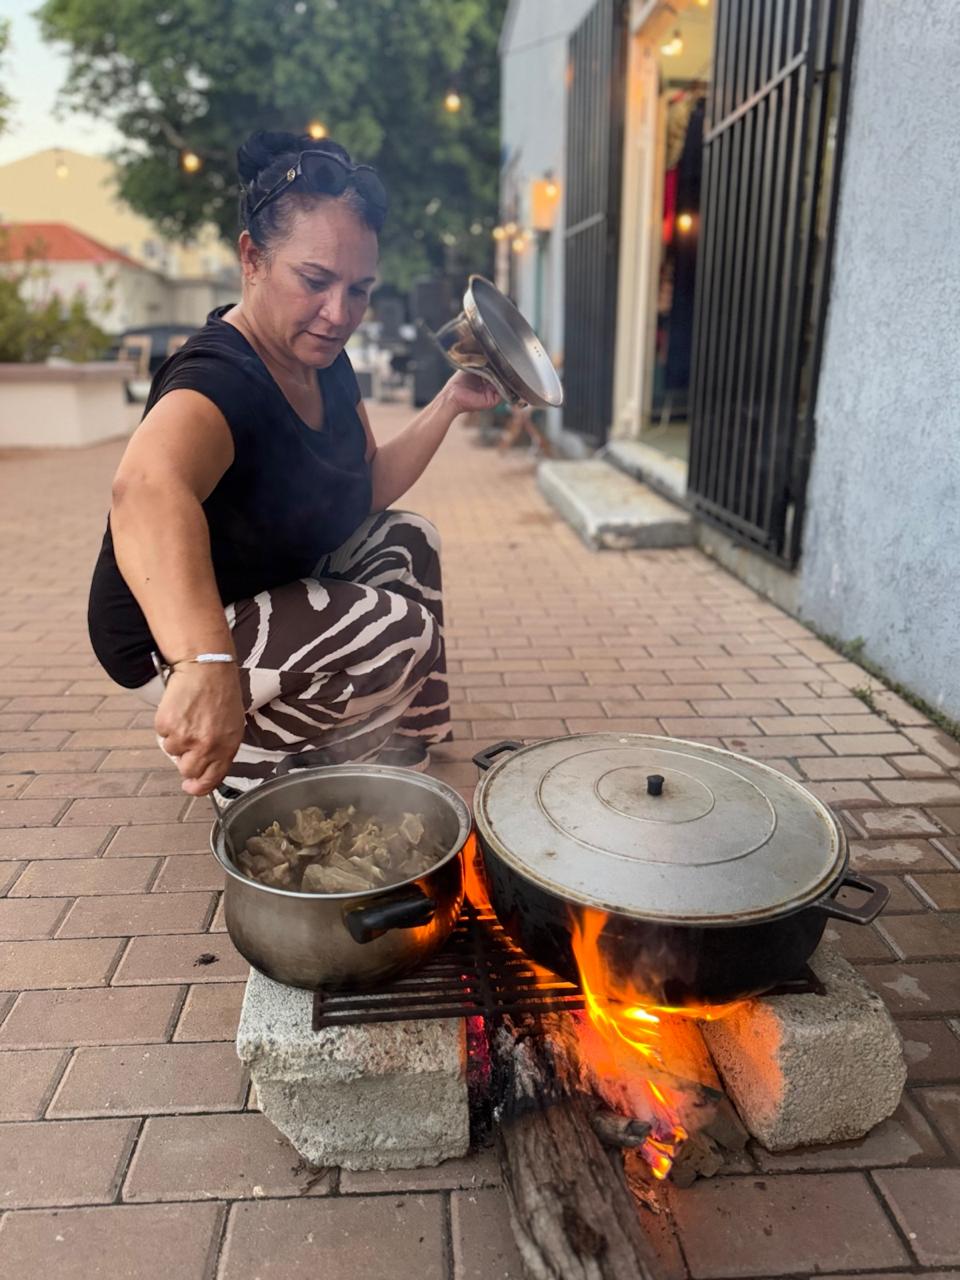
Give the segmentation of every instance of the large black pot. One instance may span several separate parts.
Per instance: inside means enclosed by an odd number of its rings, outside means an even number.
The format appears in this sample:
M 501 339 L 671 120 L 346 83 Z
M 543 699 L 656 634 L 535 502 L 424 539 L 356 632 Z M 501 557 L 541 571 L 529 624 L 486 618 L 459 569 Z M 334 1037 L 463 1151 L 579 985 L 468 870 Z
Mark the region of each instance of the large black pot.
M 572 929 L 587 907 L 608 914 L 598 944 L 610 972 L 661 1005 L 679 1006 L 697 1003 L 718 1004 L 758 994 L 797 977 L 819 943 L 829 918 L 866 925 L 881 912 L 890 893 L 883 885 L 848 871 L 846 841 L 841 827 L 816 798 L 772 769 L 731 753 L 640 735 L 584 735 L 572 740 L 565 763 L 570 766 L 580 745 L 585 753 L 637 752 L 648 797 L 616 795 L 616 813 L 635 822 L 638 841 L 660 820 L 655 800 L 670 790 L 673 777 L 677 793 L 684 788 L 669 760 L 706 756 L 709 767 L 766 783 L 772 791 L 785 783 L 790 805 L 800 806 L 808 798 L 817 822 L 808 829 L 824 833 L 828 848 L 818 851 L 820 881 L 807 879 L 806 901 L 767 906 L 753 902 L 742 914 L 719 908 L 714 923 L 702 908 L 698 919 L 645 916 L 635 900 L 627 907 L 612 900 L 602 884 L 583 877 L 584 890 L 573 892 L 550 882 L 550 866 L 569 831 L 557 829 L 557 848 L 544 846 L 535 822 L 532 841 L 539 849 L 525 851 L 508 845 L 487 800 L 494 774 L 488 772 L 498 755 L 497 774 L 510 768 L 519 753 L 537 750 L 503 742 L 473 758 L 486 775 L 478 786 L 475 807 L 476 826 L 491 902 L 501 923 L 517 944 L 536 961 L 575 981 L 578 975 L 572 947 Z M 531 810 L 545 807 L 544 786 L 533 786 L 528 797 Z M 697 868 L 688 863 L 664 870 L 661 883 Z M 653 750 L 665 762 L 662 774 L 645 774 Z M 852 904 L 842 899 L 850 888 L 864 891 L 867 900 Z M 771 840 L 768 862 L 778 855 Z M 621 766 L 605 775 L 630 773 Z M 805 850 L 797 847 L 796 860 L 803 861 Z M 594 803 L 594 796 L 586 793 L 585 804 Z

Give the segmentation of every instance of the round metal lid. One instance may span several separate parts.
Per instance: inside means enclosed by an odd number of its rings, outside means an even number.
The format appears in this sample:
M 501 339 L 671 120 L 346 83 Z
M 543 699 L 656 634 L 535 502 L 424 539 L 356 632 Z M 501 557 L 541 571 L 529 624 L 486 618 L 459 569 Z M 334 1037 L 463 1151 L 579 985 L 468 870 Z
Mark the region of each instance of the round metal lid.
M 563 404 L 563 390 L 558 374 L 535 332 L 515 306 L 489 281 L 478 275 L 471 275 L 463 301 L 463 310 L 471 327 L 487 354 L 495 370 L 521 399 L 534 407 L 557 407 Z
M 746 924 L 789 914 L 825 895 L 846 868 L 846 840 L 828 809 L 806 789 L 766 765 L 723 750 L 663 737 L 603 733 L 572 736 L 540 742 L 502 759 L 478 783 L 474 814 L 481 834 L 497 855 L 524 877 L 569 900 L 610 911 L 666 923 L 712 925 Z

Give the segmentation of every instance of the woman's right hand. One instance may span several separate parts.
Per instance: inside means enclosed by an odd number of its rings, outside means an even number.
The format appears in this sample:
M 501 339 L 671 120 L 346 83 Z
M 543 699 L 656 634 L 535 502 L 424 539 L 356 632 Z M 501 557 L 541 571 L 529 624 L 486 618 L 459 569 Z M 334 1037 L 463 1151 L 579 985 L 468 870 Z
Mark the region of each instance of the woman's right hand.
M 245 716 L 237 670 L 233 663 L 186 664 L 173 671 L 157 710 L 154 724 L 165 751 L 175 758 L 182 780 L 182 790 L 191 795 L 209 794 L 224 778 L 243 739 Z

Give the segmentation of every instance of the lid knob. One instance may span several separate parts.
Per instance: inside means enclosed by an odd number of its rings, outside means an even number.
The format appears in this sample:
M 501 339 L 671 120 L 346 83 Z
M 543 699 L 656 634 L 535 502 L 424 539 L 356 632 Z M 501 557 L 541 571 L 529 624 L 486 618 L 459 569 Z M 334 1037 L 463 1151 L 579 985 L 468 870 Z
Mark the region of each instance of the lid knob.
M 664 776 L 657 774 L 653 774 L 647 776 L 647 793 L 652 796 L 659 796 L 663 793 L 664 780 Z

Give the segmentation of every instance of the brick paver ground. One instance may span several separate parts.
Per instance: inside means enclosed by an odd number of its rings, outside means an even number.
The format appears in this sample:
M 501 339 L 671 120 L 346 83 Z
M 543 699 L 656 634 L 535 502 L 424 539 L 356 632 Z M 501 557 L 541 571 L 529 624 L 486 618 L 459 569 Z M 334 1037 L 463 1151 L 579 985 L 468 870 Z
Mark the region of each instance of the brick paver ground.
M 521 1275 L 490 1153 L 435 1170 L 312 1178 L 255 1109 L 231 1047 L 246 970 L 221 928 L 218 870 L 205 848 L 208 809 L 190 802 L 153 744 L 150 712 L 99 673 L 84 634 L 85 591 L 120 445 L 79 452 L 0 456 L 0 1214 L 0 1274 L 5 1277 L 220 1280 L 329 1275 L 340 1280 L 518 1280 Z M 901 1025 L 910 1066 L 910 1092 L 899 1114 L 861 1144 L 774 1158 L 757 1151 L 738 1172 L 669 1196 L 671 1212 L 649 1220 L 668 1278 L 960 1272 L 960 748 L 892 694 L 877 689 L 873 712 L 852 692 L 875 681 L 694 550 L 590 555 L 538 498 L 528 455 L 497 456 L 458 429 L 407 504 L 436 519 L 443 533 L 456 742 L 438 752 L 434 771 L 470 796 L 475 777 L 471 754 L 493 741 L 605 729 L 665 733 L 727 746 L 767 761 L 800 779 L 840 813 L 851 837 L 853 864 L 885 878 L 895 897 L 880 925 L 834 930 L 835 941 L 880 991 Z M 400 406 L 381 406 L 373 416 L 385 432 L 406 418 Z

